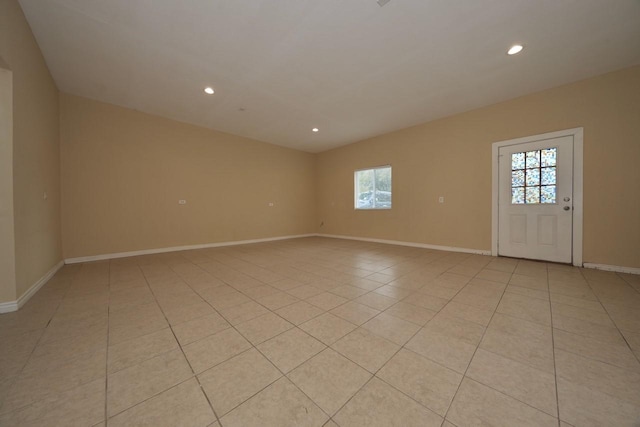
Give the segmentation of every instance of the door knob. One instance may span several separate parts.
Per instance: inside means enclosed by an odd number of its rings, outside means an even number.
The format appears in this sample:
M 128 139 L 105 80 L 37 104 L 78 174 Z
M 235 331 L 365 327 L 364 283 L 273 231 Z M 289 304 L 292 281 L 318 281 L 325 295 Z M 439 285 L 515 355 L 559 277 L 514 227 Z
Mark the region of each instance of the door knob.
M 566 211 L 570 210 L 570 206 L 565 206 L 562 208 Z

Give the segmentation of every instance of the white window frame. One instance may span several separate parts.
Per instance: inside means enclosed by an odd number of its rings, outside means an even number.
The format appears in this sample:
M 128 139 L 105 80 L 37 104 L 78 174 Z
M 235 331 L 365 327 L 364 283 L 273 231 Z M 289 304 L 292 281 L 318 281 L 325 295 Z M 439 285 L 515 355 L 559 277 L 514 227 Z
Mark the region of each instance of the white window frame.
M 358 169 L 354 171 L 354 210 L 361 211 L 389 210 L 392 209 L 393 203 L 393 178 L 392 165 L 390 164 Z M 391 198 L 389 207 L 383 207 L 361 208 L 358 207 L 358 173 L 365 171 L 374 171 L 373 189 L 373 193 L 375 196 L 375 170 L 385 169 L 390 168 L 391 178 Z

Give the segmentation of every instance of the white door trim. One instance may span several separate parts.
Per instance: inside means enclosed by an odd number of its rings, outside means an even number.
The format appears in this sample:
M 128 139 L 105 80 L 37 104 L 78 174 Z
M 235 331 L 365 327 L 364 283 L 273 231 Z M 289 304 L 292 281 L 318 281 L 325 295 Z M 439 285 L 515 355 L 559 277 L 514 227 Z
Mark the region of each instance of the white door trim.
M 573 136 L 573 209 L 572 252 L 572 264 L 576 266 L 583 266 L 583 214 L 583 127 L 576 128 L 496 142 L 492 144 L 492 240 L 491 253 L 494 257 L 498 255 L 498 209 L 499 175 L 498 162 L 499 150 L 501 147 L 567 136 Z

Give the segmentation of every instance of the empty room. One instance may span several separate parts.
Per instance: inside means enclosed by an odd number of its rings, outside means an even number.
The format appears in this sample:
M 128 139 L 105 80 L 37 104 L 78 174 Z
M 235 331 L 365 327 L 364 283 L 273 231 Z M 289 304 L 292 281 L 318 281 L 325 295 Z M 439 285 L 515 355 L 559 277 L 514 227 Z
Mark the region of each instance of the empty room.
M 640 3 L 636 0 L 459 0 L 262 0 L 154 1 L 0 0 L 0 426 L 305 427 L 640 426 Z

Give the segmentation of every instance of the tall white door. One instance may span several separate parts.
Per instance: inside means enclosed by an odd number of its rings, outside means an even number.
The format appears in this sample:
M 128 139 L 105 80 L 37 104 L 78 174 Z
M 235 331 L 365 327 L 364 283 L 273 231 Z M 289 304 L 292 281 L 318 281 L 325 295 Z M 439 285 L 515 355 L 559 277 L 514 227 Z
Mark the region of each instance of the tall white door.
M 562 137 L 499 147 L 498 239 L 498 254 L 505 256 L 568 263 L 572 262 L 573 188 L 573 136 Z

